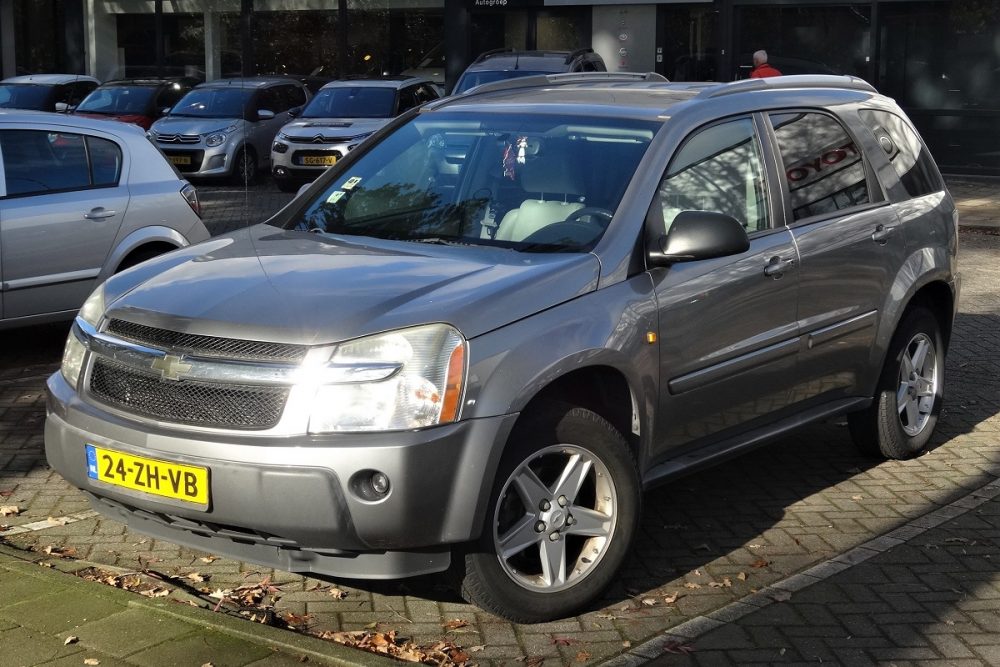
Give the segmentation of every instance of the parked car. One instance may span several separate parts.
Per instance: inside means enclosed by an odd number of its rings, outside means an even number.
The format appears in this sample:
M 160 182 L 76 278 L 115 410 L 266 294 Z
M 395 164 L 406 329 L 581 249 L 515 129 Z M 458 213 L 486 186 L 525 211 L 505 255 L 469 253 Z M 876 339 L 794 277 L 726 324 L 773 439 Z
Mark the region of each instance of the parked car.
M 111 275 L 151 257 L 208 238 L 208 233 L 200 218 L 197 195 L 135 127 L 51 113 L 0 111 L 0 148 L 3 170 L 0 182 L 0 272 L 2 279 L 0 328 L 72 318 L 93 288 Z
M 356 79 L 336 81 L 325 85 L 295 120 L 282 127 L 271 147 L 271 161 L 272 175 L 280 190 L 294 192 L 304 183 L 312 180 L 394 117 L 414 107 L 439 97 L 437 90 L 429 79 L 401 76 L 372 79 Z
M 147 131 L 153 122 L 169 111 L 197 82 L 189 79 L 178 78 L 176 79 L 129 79 L 105 82 L 89 94 L 76 108 L 74 113 L 94 118 L 102 118 L 135 124 Z
M 405 114 L 339 161 L 268 222 L 148 262 L 108 280 L 84 305 L 68 339 L 63 368 L 50 378 L 45 443 L 50 465 L 86 492 L 96 509 L 154 537 L 294 572 L 356 578 L 400 578 L 455 568 L 467 598 L 489 612 L 525 623 L 555 618 L 581 610 L 610 583 L 632 546 L 644 490 L 750 449 L 806 423 L 846 415 L 853 438 L 865 452 L 905 459 L 926 449 L 944 396 L 944 362 L 959 294 L 956 208 L 926 147 L 900 108 L 860 79 L 826 76 L 785 77 L 720 84 L 671 84 L 654 75 L 580 73 L 496 82 Z
M 11 77 L 0 81 L 0 108 L 62 112 L 70 111 L 85 97 L 100 84 L 94 77 L 74 74 L 37 74 Z
M 311 96 L 302 82 L 287 77 L 248 77 L 216 80 L 198 85 L 180 100 L 169 113 L 151 126 L 148 135 L 180 172 L 192 178 L 226 177 L 240 184 L 254 183 L 259 169 L 268 167 L 271 145 L 278 130 L 300 111 Z
M 451 94 L 460 94 L 478 85 L 507 79 L 552 73 L 587 72 L 603 72 L 607 69 L 602 57 L 590 48 L 584 48 L 573 51 L 518 51 L 510 49 L 502 49 L 485 52 L 466 68 L 453 89 Z

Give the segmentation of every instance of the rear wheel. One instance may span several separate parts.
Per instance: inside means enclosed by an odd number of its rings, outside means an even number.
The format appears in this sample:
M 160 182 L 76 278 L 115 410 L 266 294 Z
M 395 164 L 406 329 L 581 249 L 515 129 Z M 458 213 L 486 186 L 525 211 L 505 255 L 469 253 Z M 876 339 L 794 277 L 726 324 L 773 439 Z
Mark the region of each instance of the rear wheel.
M 539 622 L 570 615 L 597 597 L 610 583 L 626 555 L 636 529 L 640 508 L 640 488 L 636 465 L 625 439 L 605 420 L 590 410 L 563 405 L 552 405 L 517 426 L 500 466 L 487 513 L 487 523 L 479 540 L 465 556 L 462 593 L 471 602 L 497 615 L 519 622 Z
M 873 405 L 867 410 L 849 415 L 849 424 L 852 437 L 861 450 L 867 453 L 894 459 L 906 459 L 917 455 L 925 449 L 932 435 L 942 406 L 944 385 L 944 351 L 939 323 L 930 311 L 922 307 L 915 307 L 905 315 L 892 340 Z
M 286 193 L 293 193 L 297 192 L 300 186 L 297 182 L 291 180 L 274 178 L 275 182 L 279 190 Z

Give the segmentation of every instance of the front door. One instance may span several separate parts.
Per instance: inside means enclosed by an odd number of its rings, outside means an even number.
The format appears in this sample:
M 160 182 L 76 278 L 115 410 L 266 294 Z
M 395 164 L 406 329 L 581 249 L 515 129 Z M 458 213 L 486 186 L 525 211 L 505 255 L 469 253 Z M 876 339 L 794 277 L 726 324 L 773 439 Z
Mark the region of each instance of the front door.
M 659 211 L 666 229 L 681 210 L 706 210 L 724 213 L 744 224 L 751 241 L 749 250 L 736 256 L 674 264 L 651 272 L 658 308 L 660 352 L 660 395 L 655 458 L 662 458 L 679 447 L 767 417 L 788 405 L 799 345 L 797 323 L 798 258 L 791 234 L 784 226 L 769 195 L 759 134 L 752 117 L 740 117 L 697 130 L 674 156 L 661 183 L 650 221 L 656 221 Z
M 119 145 L 107 138 L 43 129 L 1 129 L 0 148 L 3 161 L 5 193 L 0 202 L 0 250 L 2 254 L 3 314 L 5 319 L 77 309 L 92 290 L 120 228 L 129 200 L 127 187 L 122 182 L 123 153 Z

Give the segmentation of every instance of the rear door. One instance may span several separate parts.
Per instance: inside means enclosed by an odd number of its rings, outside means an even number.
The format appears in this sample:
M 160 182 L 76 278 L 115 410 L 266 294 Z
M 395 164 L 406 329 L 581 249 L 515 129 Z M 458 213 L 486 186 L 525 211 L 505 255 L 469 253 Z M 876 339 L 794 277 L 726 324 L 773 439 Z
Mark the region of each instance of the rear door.
M 789 402 L 799 343 L 797 329 L 798 260 L 792 237 L 780 218 L 780 208 L 769 198 L 765 154 L 760 138 L 761 121 L 745 115 L 696 130 L 672 158 L 653 205 L 648 224 L 663 224 L 665 231 L 678 213 L 684 210 L 705 210 L 726 213 L 744 224 L 750 239 L 750 250 L 734 256 L 675 264 L 650 271 L 656 295 L 660 349 L 660 405 L 657 430 L 658 458 L 688 443 L 721 435 L 727 430 L 745 428 L 782 410 Z M 655 219 L 662 212 L 662 223 Z
M 804 109 L 773 112 L 767 115 L 782 171 L 782 188 L 786 206 L 786 221 L 795 239 L 801 260 L 799 323 L 804 337 L 798 381 L 794 389 L 793 400 L 821 402 L 859 395 L 872 376 L 874 342 L 885 298 L 904 260 L 905 243 L 895 211 L 889 206 L 860 144 L 837 117 L 824 111 Z
M 3 164 L 3 194 L 0 198 L 0 247 L 4 319 L 77 309 L 92 290 L 122 223 L 130 199 L 125 181 L 126 158 L 122 146 L 110 135 L 68 133 L 57 127 L 43 129 L 7 126 L 0 127 L 0 154 Z

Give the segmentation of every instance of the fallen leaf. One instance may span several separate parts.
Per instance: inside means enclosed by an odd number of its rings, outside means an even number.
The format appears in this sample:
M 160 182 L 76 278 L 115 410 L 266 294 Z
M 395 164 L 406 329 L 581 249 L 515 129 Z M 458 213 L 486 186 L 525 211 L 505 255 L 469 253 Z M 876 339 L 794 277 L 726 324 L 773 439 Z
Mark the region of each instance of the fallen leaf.
M 674 641 L 669 641 L 663 647 L 663 651 L 668 653 L 681 654 L 689 654 L 695 651 L 694 647 L 690 644 L 684 644 Z
M 864 499 L 863 495 L 857 494 L 859 495 L 853 495 L 852 494 L 851 499 L 855 501 L 860 501 Z
M 673 604 L 681 597 L 683 597 L 683 595 L 677 591 L 675 591 L 668 595 L 663 595 L 663 600 L 665 604 Z
M 476 646 L 471 646 L 467 649 L 470 653 L 474 653 L 479 652 L 485 649 L 487 647 L 484 645 L 474 645 Z
M 721 582 L 715 581 L 709 582 L 708 586 L 715 588 L 723 588 L 723 587 L 727 588 L 732 586 L 731 580 L 725 576 Z
M 751 567 L 757 569 L 763 568 L 769 566 L 772 562 L 762 558 L 758 558 L 750 564 Z
M 614 620 L 618 618 L 618 617 L 612 614 L 604 613 L 600 613 L 602 614 L 597 614 L 596 617 L 601 619 L 608 620 Z
M 782 602 L 790 600 L 793 595 L 789 592 L 781 590 L 776 590 L 770 594 L 771 599 L 777 602 Z
M 14 491 L 12 490 L 0 490 L 0 497 L 5 498 L 7 498 L 13 495 Z
M 84 665 L 94 666 L 95 665 L 100 665 L 100 660 L 93 658 L 88 658 L 84 659 Z
M 632 644 L 630 640 L 625 640 L 621 642 L 621 646 L 624 648 L 631 648 Z
M 64 642 L 64 645 L 70 645 L 78 642 L 79 640 L 80 639 L 76 636 L 72 636 L 72 635 L 66 638 Z
M 747 575 L 746 573 L 741 571 L 737 575 L 737 579 L 741 581 L 746 581 L 747 579 Z
M 207 581 L 208 577 L 197 572 L 192 572 L 185 575 L 183 577 L 196 583 L 201 583 Z
M 755 543 L 748 545 L 748 548 L 755 549 L 763 548 L 764 545 Z
M 568 646 L 573 643 L 577 642 L 578 640 L 570 638 L 564 637 L 551 637 L 550 643 L 557 646 Z
M 446 630 L 452 630 L 461 628 L 466 627 L 470 624 L 468 621 L 460 619 L 452 619 L 442 624 L 442 627 Z
M 201 667 L 214 667 L 213 663 L 209 662 L 201 664 Z
M 687 582 L 684 584 L 685 588 L 692 589 L 700 589 L 702 585 L 692 582 Z
M 207 557 L 203 557 L 199 558 L 200 561 L 207 564 L 210 564 L 216 560 L 217 560 L 217 558 L 213 556 L 205 556 Z
M 654 606 L 657 604 L 657 600 L 654 598 L 648 597 L 641 600 L 641 604 L 645 606 Z
M 209 597 L 220 599 L 226 598 L 230 593 L 230 591 L 217 588 L 214 592 L 209 593 Z
M 363 626 L 367 629 L 373 629 L 377 628 L 378 624 L 378 622 L 372 622 Z
M 329 595 L 335 599 L 345 599 L 349 594 L 345 591 L 336 587 L 332 587 L 329 591 Z
M 575 657 L 575 661 L 579 663 L 584 663 L 588 661 L 591 657 L 591 653 L 582 650 L 577 653 Z
M 17 516 L 21 511 L 18 506 L 14 505 L 8 506 L 0 506 L 0 516 Z
M 65 525 L 68 523 L 68 519 L 63 517 L 64 518 L 55 518 L 50 516 L 47 518 L 47 522 L 54 525 Z

